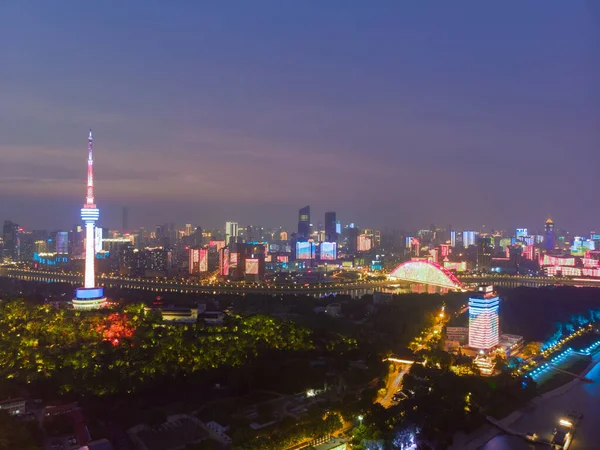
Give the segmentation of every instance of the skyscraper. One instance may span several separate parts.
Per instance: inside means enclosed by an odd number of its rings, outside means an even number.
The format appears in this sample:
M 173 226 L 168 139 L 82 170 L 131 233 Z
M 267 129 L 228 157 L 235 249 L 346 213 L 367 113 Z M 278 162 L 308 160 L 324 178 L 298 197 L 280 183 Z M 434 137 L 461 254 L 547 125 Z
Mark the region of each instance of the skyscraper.
M 491 242 L 491 238 L 487 237 L 477 237 L 477 271 L 488 271 L 491 267 L 492 249 Z
M 88 151 L 87 190 L 86 201 L 81 211 L 81 217 L 85 224 L 85 234 L 86 238 L 85 251 L 85 267 L 84 286 L 77 289 L 73 303 L 74 309 L 96 309 L 105 306 L 106 302 L 104 295 L 103 287 L 95 287 L 95 224 L 99 217 L 99 209 L 96 207 L 94 195 L 93 162 L 93 139 L 91 129 L 88 139 Z
M 481 350 L 488 350 L 499 344 L 499 317 L 498 313 L 499 307 L 499 298 L 495 293 L 492 284 L 478 287 L 478 292 L 469 298 L 469 346 Z
M 336 212 L 331 211 L 325 213 L 325 240 L 328 242 L 337 242 L 336 219 Z
M 60 231 L 56 233 L 56 252 L 59 254 L 68 254 L 69 252 L 68 232 Z
M 468 248 L 469 246 L 477 244 L 476 243 L 476 235 L 474 231 L 470 230 L 464 230 L 462 234 L 464 248 Z
M 310 225 L 310 206 L 305 206 L 299 210 L 298 229 L 298 238 L 305 240 L 309 238 L 311 234 Z
M 19 225 L 15 223 L 10 220 L 5 220 L 3 227 L 3 248 L 2 255 L 4 260 L 15 261 L 19 259 L 20 244 L 19 239 Z
M 236 222 L 226 222 L 225 227 L 225 237 L 226 245 L 230 245 L 233 240 L 233 244 L 237 241 L 238 231 L 238 223 Z
M 551 218 L 548 218 L 545 223 L 545 236 L 544 240 L 546 245 L 544 245 L 546 250 L 554 250 L 556 244 L 555 239 L 554 224 Z

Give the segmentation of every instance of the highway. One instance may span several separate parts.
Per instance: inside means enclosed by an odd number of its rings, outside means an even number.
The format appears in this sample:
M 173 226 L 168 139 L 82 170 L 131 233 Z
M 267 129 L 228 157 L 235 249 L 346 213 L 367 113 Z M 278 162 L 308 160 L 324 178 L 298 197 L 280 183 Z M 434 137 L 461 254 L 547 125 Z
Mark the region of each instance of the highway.
M 570 411 L 575 411 L 583 413 L 583 417 L 575 431 L 574 438 L 568 450 L 591 450 L 600 448 L 600 428 L 598 418 L 600 414 L 600 354 L 596 354 L 593 360 L 596 364 L 586 377 L 592 380 L 592 383 L 579 382 L 566 392 L 556 396 L 540 400 L 537 405 L 526 409 L 522 417 L 509 426 L 522 433 L 535 432 L 542 438 L 550 439 L 552 432 L 560 417 Z M 495 437 L 484 446 L 481 450 L 509 450 L 532 449 L 531 445 L 518 438 L 504 435 Z

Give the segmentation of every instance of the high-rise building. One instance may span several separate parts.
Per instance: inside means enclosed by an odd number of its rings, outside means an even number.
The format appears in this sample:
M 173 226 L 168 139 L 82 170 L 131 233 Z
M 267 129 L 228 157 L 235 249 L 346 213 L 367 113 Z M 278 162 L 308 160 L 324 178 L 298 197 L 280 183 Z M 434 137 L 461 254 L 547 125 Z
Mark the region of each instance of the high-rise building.
M 452 230 L 450 232 L 450 246 L 454 248 L 455 246 L 456 248 L 456 231 Z
M 102 252 L 103 248 L 103 244 L 102 243 L 104 235 L 103 230 L 101 227 L 96 227 L 95 230 L 94 249 L 96 254 Z
M 482 271 L 488 271 L 491 267 L 492 249 L 491 242 L 491 238 L 487 237 L 479 237 L 477 240 L 477 270 Z
M 56 233 L 56 253 L 61 254 L 68 254 L 69 252 L 69 245 L 68 238 L 69 232 L 60 231 Z
M 499 316 L 498 312 L 500 299 L 495 292 L 492 285 L 486 285 L 478 287 L 478 292 L 469 298 L 469 347 L 484 350 L 489 350 L 498 345 L 499 341 Z
M 297 236 L 299 240 L 306 240 L 310 237 L 311 233 L 310 216 L 310 206 L 305 206 L 299 210 L 298 229 Z
M 81 217 L 85 224 L 86 241 L 85 254 L 85 267 L 84 286 L 77 289 L 73 303 L 74 308 L 79 309 L 96 309 L 105 306 L 106 302 L 103 287 L 95 287 L 95 247 L 94 243 L 95 233 L 95 224 L 99 217 L 99 209 L 96 207 L 94 193 L 93 162 L 93 139 L 91 129 L 88 139 L 88 151 L 87 190 L 86 201 L 81 211 Z
M 516 235 L 515 233 L 517 240 L 518 240 L 527 236 L 528 236 L 528 229 L 526 228 L 517 228 L 516 231 Z
M 546 250 L 555 250 L 556 241 L 555 237 L 554 224 L 551 218 L 548 218 L 545 223 L 545 236 L 544 238 L 545 244 L 544 246 Z
M 225 227 L 225 241 L 226 245 L 237 242 L 238 232 L 238 223 L 236 222 L 226 222 Z
M 466 248 L 476 244 L 475 236 L 476 238 L 476 236 L 474 231 L 468 230 L 466 230 L 462 232 L 463 246 Z
M 3 227 L 3 250 L 2 255 L 4 260 L 13 261 L 18 261 L 20 252 L 19 225 L 15 223 L 10 220 L 5 220 Z
M 337 242 L 336 219 L 336 212 L 331 211 L 325 213 L 325 240 L 328 242 Z

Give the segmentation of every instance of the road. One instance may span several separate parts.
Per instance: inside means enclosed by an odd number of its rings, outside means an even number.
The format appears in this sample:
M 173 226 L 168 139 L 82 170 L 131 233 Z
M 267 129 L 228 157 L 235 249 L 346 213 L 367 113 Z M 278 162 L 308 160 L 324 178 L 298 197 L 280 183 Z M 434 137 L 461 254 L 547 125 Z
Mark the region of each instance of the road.
M 383 407 L 387 408 L 391 406 L 393 402 L 393 397 L 396 392 L 400 389 L 402 380 L 404 376 L 409 370 L 411 366 L 410 364 L 398 364 L 400 370 L 395 372 L 391 372 L 387 382 L 386 389 L 386 393 L 384 397 L 379 402 Z
M 592 383 L 579 382 L 570 390 L 560 395 L 543 400 L 535 407 L 527 411 L 521 418 L 510 426 L 520 432 L 535 432 L 542 437 L 549 438 L 560 416 L 570 411 L 577 411 L 583 413 L 583 418 L 576 429 L 573 442 L 568 450 L 591 450 L 599 448 L 600 436 L 600 428 L 598 418 L 600 414 L 600 354 L 596 354 L 593 360 L 596 364 L 592 370 L 587 374 L 587 378 L 591 379 Z M 519 439 L 507 436 L 497 436 L 485 445 L 481 450 L 507 450 L 532 449 L 530 445 Z

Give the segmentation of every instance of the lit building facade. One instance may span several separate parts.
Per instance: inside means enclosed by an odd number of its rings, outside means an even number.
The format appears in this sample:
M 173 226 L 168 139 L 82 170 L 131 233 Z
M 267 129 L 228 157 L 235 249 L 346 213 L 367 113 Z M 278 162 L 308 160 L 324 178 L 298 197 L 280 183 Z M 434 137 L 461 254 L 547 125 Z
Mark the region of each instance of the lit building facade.
M 93 139 L 91 129 L 88 139 L 88 153 L 87 188 L 86 201 L 81 211 L 81 217 L 85 224 L 85 265 L 84 286 L 77 289 L 72 302 L 75 309 L 97 309 L 106 306 L 106 300 L 103 287 L 96 287 L 95 282 L 95 226 L 96 222 L 99 218 L 99 209 L 96 207 L 94 193 L 93 160 Z
M 498 345 L 499 341 L 499 304 L 500 300 L 494 291 L 491 285 L 479 287 L 479 292 L 469 298 L 469 347 L 484 350 L 489 350 Z
M 238 223 L 236 222 L 226 222 L 225 227 L 225 243 L 226 245 L 230 245 L 233 240 L 234 244 L 237 240 L 238 232 Z
M 337 259 L 337 242 L 321 242 L 319 248 L 320 246 L 320 253 L 319 258 L 323 261 L 332 261 Z
M 545 223 L 545 227 L 544 246 L 546 250 L 554 250 L 556 244 L 554 228 L 554 224 L 551 218 L 548 218 Z
M 463 241 L 463 245 L 465 248 L 469 248 L 468 247 L 476 244 L 476 233 L 473 231 L 469 230 L 465 230 L 462 234 Z

